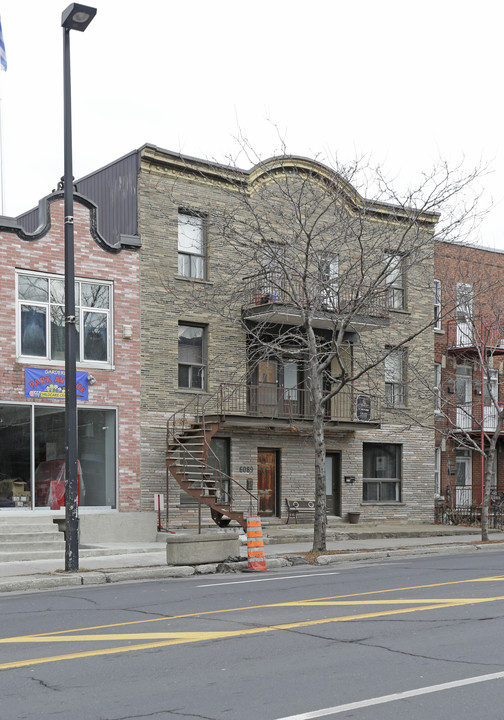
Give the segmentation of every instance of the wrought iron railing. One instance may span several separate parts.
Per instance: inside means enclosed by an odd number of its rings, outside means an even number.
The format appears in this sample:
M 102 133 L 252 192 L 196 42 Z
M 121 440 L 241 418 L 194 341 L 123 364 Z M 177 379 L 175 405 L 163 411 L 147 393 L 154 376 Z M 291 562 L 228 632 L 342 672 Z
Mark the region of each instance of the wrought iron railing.
M 299 419 L 310 420 L 314 415 L 314 404 L 310 390 L 301 388 L 288 388 L 272 384 L 251 385 L 239 384 L 227 384 L 221 386 L 221 412 L 268 418 L 291 419 Z M 351 389 L 343 388 L 340 392 L 328 401 L 325 407 L 325 420 L 353 422 L 379 422 L 381 418 L 381 403 L 379 398 Z
M 359 316 L 384 317 L 388 316 L 388 291 L 386 287 L 373 288 L 368 286 L 360 285 L 353 287 L 347 284 L 341 287 L 335 283 L 333 288 L 328 282 L 315 283 L 305 283 L 299 278 L 288 278 L 280 273 L 261 273 L 243 278 L 244 306 L 275 305 L 286 305 L 292 307 L 305 307 L 309 304 L 314 310 L 345 315 Z

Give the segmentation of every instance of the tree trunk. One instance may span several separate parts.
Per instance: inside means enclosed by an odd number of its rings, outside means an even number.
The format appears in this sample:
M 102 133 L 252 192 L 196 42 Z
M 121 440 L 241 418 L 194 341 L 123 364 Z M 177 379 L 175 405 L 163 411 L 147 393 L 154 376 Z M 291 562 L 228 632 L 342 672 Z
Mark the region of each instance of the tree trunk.
M 320 402 L 316 408 L 313 423 L 314 444 L 315 458 L 315 512 L 314 525 L 313 552 L 326 551 L 326 533 L 327 519 L 326 496 L 326 487 L 325 466 L 326 456 L 323 407 Z
M 488 541 L 489 537 L 488 528 L 489 530 L 489 514 L 490 494 L 493 472 L 496 450 L 494 441 L 493 440 L 486 455 L 485 460 L 484 482 L 482 503 L 481 512 L 481 541 Z

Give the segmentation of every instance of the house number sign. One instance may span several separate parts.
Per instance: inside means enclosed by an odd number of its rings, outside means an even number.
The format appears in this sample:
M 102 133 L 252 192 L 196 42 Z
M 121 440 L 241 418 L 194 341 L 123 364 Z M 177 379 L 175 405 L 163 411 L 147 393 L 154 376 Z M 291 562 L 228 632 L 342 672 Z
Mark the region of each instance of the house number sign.
M 239 473 L 247 474 L 251 474 L 254 473 L 254 466 L 252 465 L 240 465 L 239 468 Z

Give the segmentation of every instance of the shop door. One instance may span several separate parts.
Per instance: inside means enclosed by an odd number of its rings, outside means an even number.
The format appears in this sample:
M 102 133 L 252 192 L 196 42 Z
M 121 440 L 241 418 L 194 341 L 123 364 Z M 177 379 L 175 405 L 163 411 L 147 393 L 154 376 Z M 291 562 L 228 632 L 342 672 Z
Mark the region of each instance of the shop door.
M 340 466 L 340 453 L 326 453 L 326 500 L 327 514 L 333 516 L 341 516 L 341 489 Z
M 258 511 L 260 515 L 267 516 L 274 516 L 276 511 L 276 495 L 277 473 L 277 450 L 258 450 Z

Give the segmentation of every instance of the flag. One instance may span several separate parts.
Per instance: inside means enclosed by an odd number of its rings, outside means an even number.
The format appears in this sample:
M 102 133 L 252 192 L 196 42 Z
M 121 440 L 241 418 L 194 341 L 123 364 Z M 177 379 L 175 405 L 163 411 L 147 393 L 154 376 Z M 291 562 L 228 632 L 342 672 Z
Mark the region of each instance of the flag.
M 5 48 L 5 44 L 4 44 L 2 28 L 1 23 L 1 19 L 0 22 L 0 64 L 1 70 L 7 71 L 7 64 Z

